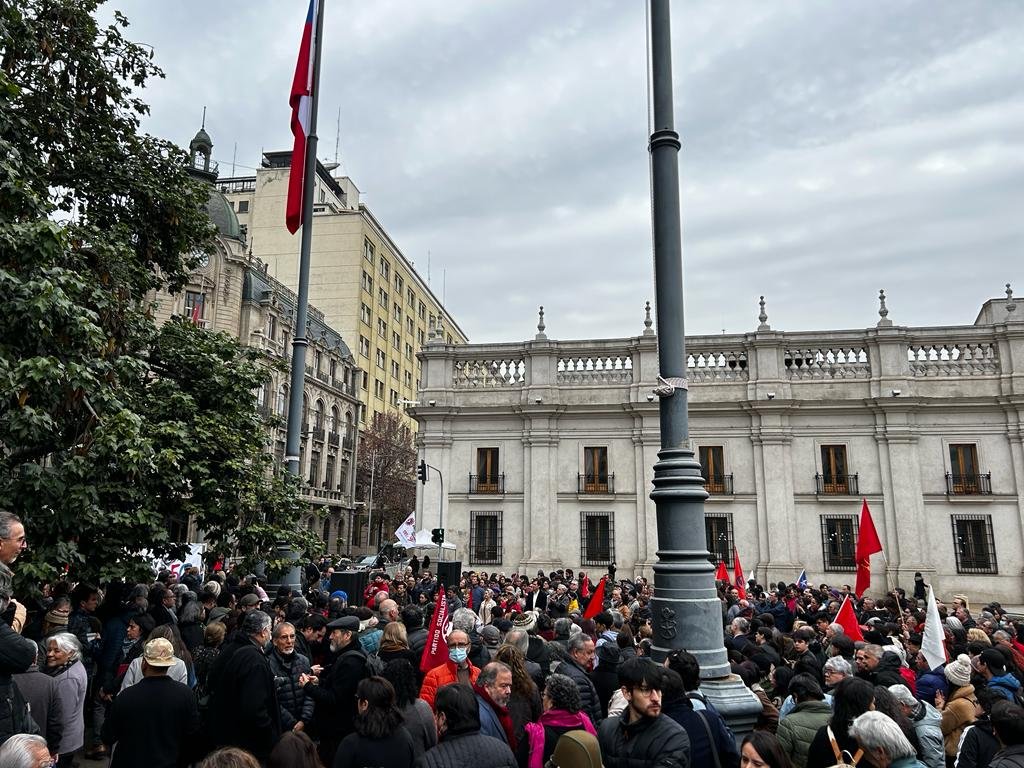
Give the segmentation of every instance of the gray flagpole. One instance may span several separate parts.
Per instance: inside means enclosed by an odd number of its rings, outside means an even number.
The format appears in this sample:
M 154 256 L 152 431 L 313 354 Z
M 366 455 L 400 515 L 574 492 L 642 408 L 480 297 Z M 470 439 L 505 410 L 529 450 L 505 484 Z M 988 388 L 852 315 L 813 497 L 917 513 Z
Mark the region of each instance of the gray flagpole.
M 288 473 L 298 478 L 300 470 L 299 462 L 301 433 L 304 428 L 303 398 L 307 341 L 308 301 L 314 186 L 317 163 L 317 127 L 324 6 L 325 0 L 318 0 L 315 20 L 314 57 L 309 130 L 306 140 L 304 165 L 301 238 L 296 317 L 292 345 L 291 371 L 285 459 Z M 284 578 L 282 584 L 296 590 L 301 586 L 300 571 L 296 563 Z M 295 561 L 296 554 L 281 546 L 281 554 Z

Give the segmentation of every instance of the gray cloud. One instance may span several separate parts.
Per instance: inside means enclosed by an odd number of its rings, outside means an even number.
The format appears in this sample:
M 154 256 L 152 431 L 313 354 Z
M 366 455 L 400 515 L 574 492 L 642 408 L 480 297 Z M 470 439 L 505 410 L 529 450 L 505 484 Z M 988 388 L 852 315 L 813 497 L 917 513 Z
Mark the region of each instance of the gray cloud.
M 692 333 L 745 332 L 756 327 L 757 295 L 766 294 L 772 327 L 790 329 L 866 327 L 876 321 L 877 289 L 886 288 L 893 321 L 913 325 L 970 323 L 981 304 L 1010 280 L 1024 293 L 1021 215 L 1024 202 L 1024 61 L 1018 46 L 1024 32 L 1024 7 L 1018 3 L 896 2 L 855 6 L 800 1 L 769 3 L 673 3 L 676 122 L 684 144 L 681 160 L 687 326 Z M 333 157 L 337 109 L 341 108 L 341 161 L 405 254 L 424 272 L 430 250 L 433 288 L 444 282 L 448 307 L 473 341 L 516 340 L 533 335 L 537 304 L 545 304 L 549 335 L 555 338 L 625 335 L 642 331 L 643 300 L 653 297 L 648 166 L 644 4 L 607 1 L 582 3 L 389 0 L 360 4 L 328 0 L 319 155 Z M 235 142 L 240 174 L 257 164 L 261 150 L 290 147 L 287 98 L 305 3 L 117 0 L 133 22 L 133 38 L 152 44 L 167 76 L 144 94 L 153 107 L 145 129 L 187 144 L 205 103 L 222 173 L 229 173 Z

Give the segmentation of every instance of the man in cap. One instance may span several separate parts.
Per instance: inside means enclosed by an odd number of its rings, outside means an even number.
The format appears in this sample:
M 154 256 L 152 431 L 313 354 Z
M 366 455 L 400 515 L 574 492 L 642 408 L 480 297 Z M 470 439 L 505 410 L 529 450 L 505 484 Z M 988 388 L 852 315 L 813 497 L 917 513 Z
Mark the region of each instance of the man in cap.
M 156 638 L 145 644 L 142 661 L 143 680 L 123 691 L 113 702 L 102 728 L 103 742 L 114 748 L 110 768 L 127 768 L 144 765 L 150 768 L 174 768 L 199 756 L 189 748 L 196 743 L 200 724 L 195 698 L 188 686 L 168 678 L 167 671 L 175 662 L 172 644 L 166 638 Z
M 299 681 L 305 693 L 315 701 L 315 707 L 310 726 L 311 733 L 320 739 L 319 753 L 325 765 L 333 765 L 334 755 L 341 740 L 354 730 L 353 723 L 357 712 L 356 691 L 359 682 L 367 676 L 366 657 L 358 638 L 360 622 L 356 616 L 346 615 L 327 623 L 331 655 L 334 660 L 322 678 L 311 675 L 300 676 Z
M 259 609 L 261 604 L 260 599 L 255 593 L 247 593 L 239 601 L 239 606 L 243 613 L 249 613 Z

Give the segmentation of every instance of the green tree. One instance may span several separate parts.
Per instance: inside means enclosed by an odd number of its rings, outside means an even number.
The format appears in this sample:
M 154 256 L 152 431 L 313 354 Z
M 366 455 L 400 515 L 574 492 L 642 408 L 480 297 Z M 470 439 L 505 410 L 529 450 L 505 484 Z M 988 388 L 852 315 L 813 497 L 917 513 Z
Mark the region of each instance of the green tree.
M 0 306 L 0 504 L 24 517 L 32 550 L 17 572 L 29 580 L 53 578 L 66 566 L 75 577 L 100 578 L 137 575 L 143 567 L 142 550 L 172 556 L 181 554 L 180 542 L 169 541 L 168 519 L 192 513 L 218 546 L 236 543 L 250 559 L 269 558 L 277 535 L 298 529 L 295 487 L 265 473 L 265 451 L 256 449 L 266 433 L 256 419 L 253 392 L 262 376 L 261 363 L 232 341 L 176 323 L 157 330 L 145 301 L 146 292 L 163 285 L 178 291 L 195 263 L 189 255 L 208 248 L 213 231 L 204 209 L 209 189 L 187 175 L 185 153 L 173 144 L 139 132 L 139 120 L 148 108 L 134 93 L 159 72 L 150 51 L 125 39 L 126 19 L 118 13 L 110 26 L 101 29 L 94 17 L 99 3 L 85 0 L 25 0 L 18 4 L 0 3 Z M 218 385 L 226 390 L 216 398 L 209 392 Z

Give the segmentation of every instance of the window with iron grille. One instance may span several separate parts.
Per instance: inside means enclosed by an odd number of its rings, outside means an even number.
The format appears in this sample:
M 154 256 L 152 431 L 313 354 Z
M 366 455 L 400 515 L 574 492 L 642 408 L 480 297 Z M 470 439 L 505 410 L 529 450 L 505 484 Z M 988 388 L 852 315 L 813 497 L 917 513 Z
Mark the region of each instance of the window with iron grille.
M 705 524 L 706 538 L 710 561 L 715 564 L 719 562 L 731 563 L 734 548 L 733 517 L 729 512 L 725 514 L 705 514 Z
M 502 560 L 502 528 L 501 511 L 489 511 L 485 512 L 471 511 L 471 517 L 469 555 L 471 564 L 500 564 Z
M 951 519 L 957 569 L 957 573 L 976 574 L 994 574 L 998 572 L 991 515 L 953 515 Z
M 823 566 L 825 571 L 856 571 L 856 554 L 858 523 L 857 515 L 821 515 L 821 529 L 823 553 Z
M 582 511 L 581 516 L 581 564 L 588 566 L 608 565 L 614 561 L 614 529 L 613 514 L 609 512 Z

